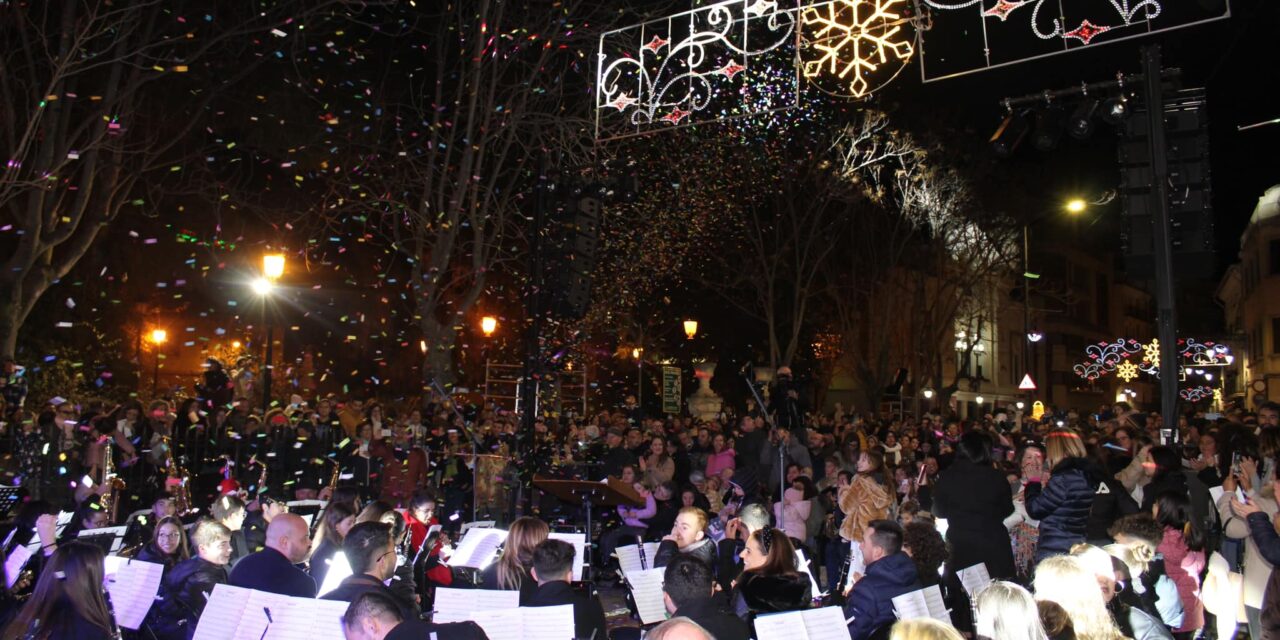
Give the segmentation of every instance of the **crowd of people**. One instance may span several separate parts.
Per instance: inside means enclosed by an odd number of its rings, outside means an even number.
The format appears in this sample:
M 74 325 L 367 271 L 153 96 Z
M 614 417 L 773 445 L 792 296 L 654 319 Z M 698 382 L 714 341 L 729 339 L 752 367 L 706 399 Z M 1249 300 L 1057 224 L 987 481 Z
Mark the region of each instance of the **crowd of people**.
M 540 416 L 526 434 L 517 415 L 440 398 L 395 402 L 333 397 L 282 400 L 263 412 L 213 366 L 197 396 L 121 405 L 67 398 L 32 403 L 6 363 L 4 432 L 14 499 L 4 531 L 5 579 L 0 595 L 2 638 L 190 638 L 213 586 L 226 584 L 299 597 L 317 597 L 334 557 L 343 553 L 352 572 L 322 597 L 351 603 L 342 622 L 348 638 L 484 637 L 476 623 L 435 624 L 430 616 L 437 587 L 518 590 L 521 606 L 573 605 L 576 638 L 636 637 L 636 623 L 608 623 L 600 594 L 626 594 L 615 549 L 646 540 L 660 543 L 651 565 L 663 568 L 663 599 L 670 618 L 646 637 L 752 639 L 757 616 L 839 605 L 853 640 L 982 637 L 994 640 L 1152 638 L 1280 638 L 1276 465 L 1280 450 L 1280 405 L 1187 416 L 1174 426 L 1121 402 L 1090 413 L 1052 409 L 1037 421 L 1009 410 L 966 421 L 944 414 L 870 416 L 849 410 L 806 411 L 785 370 L 764 408 L 752 402 L 707 421 L 648 414 L 632 400 L 592 415 Z M 126 525 L 124 554 L 166 567 L 159 594 L 140 631 L 118 630 L 103 592 L 103 548 L 77 539 L 79 531 Z M 598 509 L 587 537 L 593 547 L 587 583 L 573 581 L 574 547 L 549 533 L 584 529 L 583 506 L 561 502 L 532 483 L 534 476 L 591 480 L 611 476 L 635 490 L 633 502 Z M 456 566 L 449 554 L 460 525 L 476 517 L 498 520 L 509 532 L 497 559 L 480 568 Z M 898 619 L 892 599 L 934 585 L 942 593 L 951 620 Z M 26 566 L 9 566 L 15 549 L 39 544 Z M 974 590 L 964 577 L 979 564 L 992 581 Z M 59 533 L 57 513 L 75 513 Z

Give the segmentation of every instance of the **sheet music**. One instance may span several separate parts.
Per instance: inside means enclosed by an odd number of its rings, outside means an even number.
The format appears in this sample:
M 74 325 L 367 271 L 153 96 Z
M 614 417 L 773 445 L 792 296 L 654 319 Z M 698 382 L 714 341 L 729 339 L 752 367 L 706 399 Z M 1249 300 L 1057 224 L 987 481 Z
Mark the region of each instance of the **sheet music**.
M 22 570 L 26 565 L 34 554 L 34 550 L 28 545 L 24 546 L 16 546 L 9 555 L 5 559 L 5 565 L 7 588 L 12 589 L 18 578 Z M 36 546 L 38 549 L 39 543 L 37 538 Z
M 472 619 L 481 626 L 490 640 L 572 640 L 575 635 L 573 604 L 547 607 L 522 607 L 503 610 L 479 611 L 474 614 Z
M 585 534 L 581 533 L 559 533 L 553 532 L 549 534 L 549 538 L 565 541 L 573 545 L 575 549 L 575 554 L 573 562 L 573 581 L 582 581 L 583 569 L 586 555 L 585 551 L 586 547 Z
M 447 623 L 471 620 L 474 612 L 482 611 L 516 609 L 519 605 L 519 592 L 498 590 L 441 588 L 436 589 L 433 621 L 437 623 Z
M 341 618 L 350 603 L 343 602 L 290 597 L 221 584 L 216 586 L 199 620 L 194 640 L 344 640 Z M 272 614 L 269 622 L 265 611 L 269 609 Z
M 493 528 L 497 522 L 493 520 L 485 520 L 483 521 L 476 521 L 465 523 L 460 527 L 460 533 L 465 536 L 467 532 L 474 528 Z
M 957 573 L 963 587 L 968 594 L 971 600 L 981 591 L 992 583 L 992 579 L 984 562 L 979 564 L 959 570 Z
M 946 608 L 939 586 L 935 585 L 930 587 L 900 595 L 891 599 L 899 619 L 903 620 L 932 617 L 951 625 L 950 613 Z
M 666 568 L 654 568 L 646 570 L 637 570 L 626 574 L 627 582 L 643 624 L 661 622 L 666 619 L 666 611 L 663 596 L 663 579 Z
M 808 576 L 811 586 L 811 596 L 817 598 L 823 593 L 820 588 L 815 578 L 809 570 L 809 564 L 802 550 L 795 548 L 795 553 L 797 561 L 797 569 Z
M 482 528 L 474 528 L 467 531 L 457 545 L 449 560 L 451 565 L 478 568 L 482 568 L 488 564 L 496 554 L 499 546 L 504 542 L 508 532 L 500 529 Z
M 620 569 L 624 576 L 628 576 L 631 573 L 642 570 L 639 554 L 639 546 L 634 545 L 620 546 L 615 549 L 615 554 L 618 559 Z M 646 566 L 652 567 L 659 543 L 651 542 L 645 542 L 644 546 L 646 561 Z
M 105 556 L 104 561 L 104 571 L 107 582 L 106 586 L 111 598 L 116 619 L 120 626 L 132 630 L 139 629 L 154 601 L 163 577 L 164 565 L 155 563 L 127 559 L 116 556 Z
M 324 596 L 338 587 L 340 583 L 352 574 L 352 570 L 344 551 L 338 550 L 328 559 L 329 567 L 322 584 L 317 592 L 317 597 Z
M 809 640 L 805 626 L 802 621 L 801 611 L 788 612 L 764 615 L 758 615 L 754 621 L 754 627 L 758 640 Z
M 567 640 L 575 638 L 574 605 L 560 605 L 550 607 L 522 608 L 518 609 L 523 613 L 523 640 Z
M 807 635 L 809 640 L 851 640 L 851 636 L 843 614 L 843 609 L 838 606 L 832 606 L 806 610 L 801 613 Z
M 112 541 L 110 546 L 109 553 L 118 553 L 122 546 L 123 538 L 127 529 L 126 525 L 93 529 L 81 530 L 76 537 L 81 538 L 95 538 L 112 536 Z

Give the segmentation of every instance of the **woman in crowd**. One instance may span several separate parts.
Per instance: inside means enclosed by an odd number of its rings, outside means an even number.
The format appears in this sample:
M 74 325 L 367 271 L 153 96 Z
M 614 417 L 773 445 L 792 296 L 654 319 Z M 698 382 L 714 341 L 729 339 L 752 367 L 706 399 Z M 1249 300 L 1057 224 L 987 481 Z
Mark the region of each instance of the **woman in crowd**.
M 1030 478 L 1042 476 L 1045 471 L 1044 452 L 1042 445 L 1035 442 L 1027 442 L 1017 456 L 1018 466 L 1017 482 L 1011 488 L 1013 495 L 1013 513 L 1004 520 L 1003 524 L 1009 532 L 1017 575 L 1022 582 L 1029 582 L 1032 572 L 1039 535 L 1039 522 L 1027 514 L 1025 503 L 1025 489 Z
M 808 608 L 813 596 L 809 577 L 796 569 L 796 557 L 790 541 L 785 533 L 772 527 L 766 526 L 750 534 L 740 555 L 743 561 L 743 572 L 734 582 L 734 595 L 732 599 L 735 613 L 744 619 L 751 613 L 762 613 L 790 611 Z
M 547 524 L 538 518 L 525 516 L 517 519 L 511 525 L 501 554 L 497 560 L 484 569 L 481 575 L 481 587 L 485 589 L 508 590 L 518 590 L 520 594 L 520 605 L 525 605 L 537 590 L 538 585 L 531 574 L 533 552 L 537 545 L 548 538 L 549 528 Z
M 863 451 L 857 459 L 857 472 L 851 482 L 846 483 L 842 478 L 839 485 L 838 502 L 841 511 L 844 515 L 839 534 L 846 542 L 850 542 L 851 553 L 855 555 L 854 566 L 862 566 L 861 553 L 859 547 L 865 527 L 874 520 L 887 518 L 894 499 L 894 491 L 887 483 L 883 467 L 883 458 L 877 451 Z
M 1011 546 L 990 544 L 1008 534 L 1003 522 L 1014 510 L 1011 488 L 1003 473 L 994 468 L 991 451 L 992 443 L 989 436 L 979 431 L 969 431 L 959 438 L 955 462 L 941 475 L 935 491 L 933 514 L 948 521 L 947 540 L 950 547 L 950 556 L 947 563 L 949 580 L 954 578 L 955 571 L 984 562 L 992 579 L 1011 579 L 1017 576 Z M 954 586 L 960 586 L 957 578 Z
M 980 592 L 974 602 L 976 617 L 975 627 L 978 636 L 991 640 L 1049 640 L 1041 622 L 1037 605 L 1030 592 L 1015 583 L 1004 581 L 995 581 Z
M 726 468 L 736 468 L 735 458 L 736 452 L 728 446 L 724 435 L 717 433 L 711 440 L 711 450 L 708 454 L 704 473 L 707 478 L 716 477 Z
M 1174 640 L 1172 635 L 1159 617 L 1143 609 L 1141 601 L 1136 599 L 1129 601 L 1121 597 L 1121 591 L 1127 591 L 1118 578 L 1117 565 L 1120 575 L 1127 576 L 1128 572 L 1125 565 L 1116 561 L 1110 554 L 1098 547 L 1082 543 L 1073 548 L 1071 555 L 1079 559 L 1085 567 L 1094 573 L 1098 585 L 1113 620 L 1124 636 L 1136 640 Z
M 1035 599 L 1053 602 L 1064 610 L 1069 619 L 1076 640 L 1119 640 L 1124 637 L 1112 619 L 1108 611 L 1096 577 L 1077 557 L 1066 555 L 1056 555 L 1040 562 L 1036 568 L 1034 584 Z
M 231 556 L 231 530 L 216 521 L 206 519 L 198 522 L 192 533 L 192 543 L 196 549 L 196 555 L 180 563 L 167 573 L 161 586 L 161 596 L 148 613 L 145 625 L 158 640 L 183 640 L 190 638 L 211 592 L 217 584 L 226 584 L 228 577 L 228 566 Z
M 66 638 L 81 640 L 109 640 L 118 636 L 119 632 L 108 604 L 104 583 L 104 554 L 98 546 L 77 542 L 70 542 L 59 547 L 50 558 L 37 583 L 33 593 L 3 634 L 4 638 L 29 638 L 33 640 L 56 640 Z
M 1149 479 L 1142 489 L 1141 511 L 1151 512 L 1157 496 L 1168 491 L 1175 491 L 1189 496 L 1186 476 L 1183 471 L 1181 458 L 1175 449 L 1165 446 L 1155 446 L 1148 450 L 1143 465 L 1144 471 Z
M 816 492 L 810 480 L 804 476 L 799 476 L 791 483 L 791 487 L 784 492 L 783 501 L 774 503 L 774 511 L 776 520 L 790 538 L 802 544 L 808 537 L 808 526 L 807 522 L 812 510 L 812 501 L 816 496 Z
M 1037 562 L 1053 555 L 1068 553 L 1072 546 L 1085 541 L 1088 519 L 1094 496 L 1094 482 L 1089 475 L 1090 463 L 1085 457 L 1085 447 L 1079 435 L 1072 431 L 1058 430 L 1048 434 L 1045 441 L 1047 462 L 1051 470 L 1046 481 L 1042 476 L 1030 476 L 1025 493 L 1026 508 L 1029 516 L 1040 520 L 1040 529 L 1036 555 Z M 1034 473 L 1033 469 L 1023 473 Z
M 1164 559 L 1165 570 L 1176 586 L 1184 611 L 1182 624 L 1173 629 L 1178 640 L 1191 640 L 1204 624 L 1203 604 L 1200 598 L 1200 575 L 1205 567 L 1204 534 L 1192 521 L 1189 499 L 1185 493 L 1177 490 L 1166 490 L 1154 497 L 1152 514 L 1156 521 L 1163 529 L 1163 538 L 1158 548 Z
M 1242 570 L 1244 581 L 1243 599 L 1251 634 L 1255 637 L 1261 636 L 1260 619 L 1266 586 L 1274 568 L 1266 559 L 1254 538 L 1250 534 L 1250 527 L 1247 518 L 1236 516 L 1231 507 L 1238 487 L 1249 495 L 1250 512 L 1264 514 L 1268 523 L 1272 522 L 1277 514 L 1277 503 L 1273 499 L 1263 496 L 1261 491 L 1253 492 L 1252 474 L 1245 472 L 1237 479 L 1235 475 L 1228 475 L 1222 486 L 1224 493 L 1218 501 L 1217 506 L 1226 539 L 1244 540 L 1244 549 Z
M 153 532 L 151 541 L 138 551 L 136 559 L 140 561 L 150 562 L 164 565 L 166 573 L 179 563 L 190 558 L 185 534 L 181 520 L 174 516 L 166 516 L 158 521 L 157 525 Z
M 675 474 L 676 466 L 674 459 L 667 452 L 667 443 L 664 437 L 656 436 L 651 439 L 647 455 L 640 457 L 639 462 L 640 469 L 643 475 L 643 484 L 651 490 L 664 483 L 671 481 Z
M 314 546 L 309 565 L 310 573 L 318 586 L 323 585 L 325 577 L 328 572 L 332 558 L 341 547 L 346 534 L 355 524 L 357 514 L 352 510 L 350 504 L 336 503 L 325 509 L 320 530 L 320 541 L 318 546 Z

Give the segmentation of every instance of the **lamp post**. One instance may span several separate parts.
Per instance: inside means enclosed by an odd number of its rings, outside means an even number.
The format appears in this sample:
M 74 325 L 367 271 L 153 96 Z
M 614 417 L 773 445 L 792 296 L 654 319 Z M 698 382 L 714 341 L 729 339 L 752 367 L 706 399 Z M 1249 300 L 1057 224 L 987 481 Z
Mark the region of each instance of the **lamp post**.
M 270 295 L 276 283 L 283 275 L 285 268 L 285 256 L 281 254 L 265 254 L 263 258 L 263 276 L 255 281 L 253 286 L 262 298 L 262 321 L 265 334 L 266 350 L 262 376 L 263 392 L 262 408 L 264 416 L 270 407 L 272 381 L 273 351 L 272 327 L 269 323 L 267 308 Z
M 696 336 L 698 329 L 698 321 L 690 319 L 683 321 L 683 328 L 688 340 L 692 340 Z
M 1034 220 L 1023 224 L 1023 268 L 1024 336 L 1022 353 L 1024 367 L 1028 373 L 1035 370 L 1031 362 L 1031 350 L 1030 343 L 1037 343 L 1044 337 L 1041 332 L 1032 330 L 1031 321 L 1031 281 L 1039 278 L 1039 274 L 1031 271 L 1029 261 L 1029 230 L 1030 224 L 1046 217 L 1042 216 Z M 1088 208 L 1088 204 L 1083 198 L 1073 198 L 1063 203 L 1063 210 L 1072 215 L 1083 213 Z M 1028 391 L 1028 400 L 1033 392 Z
M 485 367 L 485 396 L 488 397 L 489 367 L 489 361 L 487 355 L 487 350 L 489 346 L 489 341 L 497 327 L 497 319 L 492 316 L 484 316 L 481 320 L 481 329 L 486 340 L 482 350 L 482 357 Z
M 643 362 L 642 357 L 643 349 L 639 347 L 632 348 L 632 357 L 637 361 L 637 406 L 641 408 L 641 412 L 643 412 Z
M 152 330 L 149 337 L 151 341 L 155 346 L 155 358 L 153 368 L 153 396 L 158 395 L 158 379 L 162 345 L 167 341 L 167 332 L 165 329 L 157 328 Z

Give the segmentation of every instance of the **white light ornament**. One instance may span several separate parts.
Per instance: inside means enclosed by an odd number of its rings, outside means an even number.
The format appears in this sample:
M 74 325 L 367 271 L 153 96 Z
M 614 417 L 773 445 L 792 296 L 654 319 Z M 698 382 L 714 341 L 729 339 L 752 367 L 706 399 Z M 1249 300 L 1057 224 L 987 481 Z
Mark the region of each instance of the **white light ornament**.
M 806 81 L 819 90 L 835 96 L 861 98 L 889 83 L 905 68 L 915 52 L 912 7 L 909 0 L 830 0 L 806 5 L 801 8 L 800 53 L 801 72 Z

